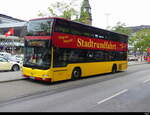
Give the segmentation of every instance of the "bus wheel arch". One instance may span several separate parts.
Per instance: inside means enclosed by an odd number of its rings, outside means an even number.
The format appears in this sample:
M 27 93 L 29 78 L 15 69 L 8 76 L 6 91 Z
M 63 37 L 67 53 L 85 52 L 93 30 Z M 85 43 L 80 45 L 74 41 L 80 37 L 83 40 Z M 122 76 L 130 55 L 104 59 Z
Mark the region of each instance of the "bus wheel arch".
M 82 73 L 81 68 L 79 67 L 75 67 L 72 72 L 71 77 L 72 80 L 76 80 L 80 78 Z
M 112 69 L 112 73 L 116 73 L 117 71 L 117 64 L 113 64 Z

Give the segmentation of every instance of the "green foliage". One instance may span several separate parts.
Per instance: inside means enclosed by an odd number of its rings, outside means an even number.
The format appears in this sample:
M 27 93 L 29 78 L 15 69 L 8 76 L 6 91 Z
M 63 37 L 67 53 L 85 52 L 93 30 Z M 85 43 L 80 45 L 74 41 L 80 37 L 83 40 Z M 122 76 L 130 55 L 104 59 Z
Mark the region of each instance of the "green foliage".
M 87 24 L 90 22 L 87 22 L 87 18 L 89 18 L 89 14 L 86 12 L 82 11 L 82 7 L 81 10 L 81 12 L 76 10 L 75 8 L 80 7 L 76 5 L 75 6 L 75 2 L 74 0 L 72 0 L 68 3 L 64 2 L 57 2 L 53 4 L 52 4 L 48 7 L 48 11 L 49 13 L 50 14 L 46 15 L 40 11 L 39 12 L 38 16 L 43 17 L 47 16 L 54 17 L 60 17 L 71 20 Z M 77 0 L 76 1 L 77 2 Z
M 74 6 L 75 8 L 73 0 L 69 3 L 61 2 L 57 2 L 53 4 L 50 5 L 50 7 L 48 7 L 49 16 L 54 17 L 60 17 L 72 20 L 79 20 L 77 19 L 79 16 L 79 12 L 76 10 L 75 10 Z M 40 12 L 39 12 L 38 16 L 43 16 L 41 17 L 48 16 L 43 14 L 45 13 Z
M 88 19 L 90 17 L 88 12 L 87 11 L 83 11 L 82 7 L 81 10 L 79 22 L 86 24 L 89 24 Z
M 147 50 L 147 49 L 150 45 L 150 29 L 143 29 L 133 34 L 130 38 L 130 43 L 133 47 L 134 45 L 133 49 L 136 53 L 137 49 L 138 51 L 143 52 Z
M 143 29 L 135 33 L 132 32 L 132 30 L 126 27 L 125 28 L 125 24 L 120 22 L 119 21 L 115 27 L 114 28 L 113 26 L 111 30 L 115 32 L 125 34 L 129 36 L 129 40 L 128 41 L 129 45 L 133 47 L 132 50 L 132 51 L 136 52 L 138 51 L 142 53 L 143 52 L 145 52 L 150 45 L 150 29 Z
M 4 33 L 3 32 L 1 28 L 0 31 L 0 35 Z
M 123 23 L 119 22 L 115 25 L 117 26 L 112 27 L 111 31 L 112 30 L 114 32 L 115 32 L 127 35 L 129 36 L 130 34 L 131 36 L 132 30 L 124 26 L 127 26 Z

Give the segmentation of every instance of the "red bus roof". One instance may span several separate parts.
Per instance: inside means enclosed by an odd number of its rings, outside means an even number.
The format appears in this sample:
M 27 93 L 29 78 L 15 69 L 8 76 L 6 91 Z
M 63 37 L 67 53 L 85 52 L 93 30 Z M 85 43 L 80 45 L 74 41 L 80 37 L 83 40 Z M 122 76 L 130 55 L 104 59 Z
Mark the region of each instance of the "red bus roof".
M 69 21 L 71 21 L 71 20 L 59 17 L 46 17 L 44 18 L 37 18 L 29 20 L 29 21 L 38 20 L 39 20 L 52 19 L 61 19 Z

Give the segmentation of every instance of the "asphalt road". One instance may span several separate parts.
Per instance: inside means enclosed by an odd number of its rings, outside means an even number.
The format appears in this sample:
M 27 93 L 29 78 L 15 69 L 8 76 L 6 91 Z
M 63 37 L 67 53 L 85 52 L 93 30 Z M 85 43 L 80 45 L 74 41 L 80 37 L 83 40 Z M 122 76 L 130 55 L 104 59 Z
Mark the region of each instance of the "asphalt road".
M 150 64 L 143 64 L 141 65 L 130 66 L 126 72 L 121 72 L 114 74 L 108 74 L 97 76 L 88 77 L 88 78 L 75 81 L 67 81 L 58 83 L 50 84 L 46 84 L 41 82 L 37 82 L 29 80 L 23 80 L 11 82 L 3 83 L 0 84 L 0 91 L 1 89 L 0 98 L 0 112 L 149 112 L 150 108 L 150 69 Z

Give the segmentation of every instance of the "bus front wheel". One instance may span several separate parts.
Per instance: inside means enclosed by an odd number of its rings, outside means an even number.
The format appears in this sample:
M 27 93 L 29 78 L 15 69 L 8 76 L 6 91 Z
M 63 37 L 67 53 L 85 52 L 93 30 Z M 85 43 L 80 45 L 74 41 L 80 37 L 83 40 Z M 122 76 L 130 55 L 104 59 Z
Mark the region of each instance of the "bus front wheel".
M 81 76 L 81 69 L 79 68 L 75 68 L 72 72 L 72 80 L 76 80 L 80 78 Z

